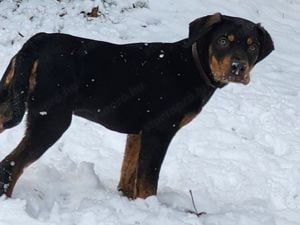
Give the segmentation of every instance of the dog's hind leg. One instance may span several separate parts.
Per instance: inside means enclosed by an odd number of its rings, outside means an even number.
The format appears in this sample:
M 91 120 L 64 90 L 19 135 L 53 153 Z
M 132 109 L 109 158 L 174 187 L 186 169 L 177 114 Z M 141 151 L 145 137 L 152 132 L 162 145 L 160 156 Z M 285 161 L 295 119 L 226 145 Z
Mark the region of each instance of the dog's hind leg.
M 0 196 L 4 194 L 9 197 L 11 196 L 14 187 L 18 179 L 23 172 L 24 168 L 28 166 L 35 161 L 51 146 L 59 139 L 64 132 L 69 126 L 71 122 L 72 114 L 71 110 L 68 110 L 64 107 L 57 106 L 46 113 L 48 114 L 43 113 L 41 116 L 39 112 L 34 112 L 29 111 L 27 122 L 27 127 L 24 138 L 22 140 L 12 153 L 7 156 L 0 164 Z

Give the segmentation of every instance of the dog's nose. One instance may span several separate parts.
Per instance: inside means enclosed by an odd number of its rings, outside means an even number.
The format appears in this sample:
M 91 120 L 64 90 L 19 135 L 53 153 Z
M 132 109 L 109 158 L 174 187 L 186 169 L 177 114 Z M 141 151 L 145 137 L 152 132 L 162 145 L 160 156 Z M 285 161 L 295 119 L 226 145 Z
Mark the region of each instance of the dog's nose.
M 231 72 L 236 75 L 238 76 L 239 75 L 243 75 L 246 69 L 247 65 L 245 61 L 239 60 L 233 60 L 233 61 L 231 65 Z

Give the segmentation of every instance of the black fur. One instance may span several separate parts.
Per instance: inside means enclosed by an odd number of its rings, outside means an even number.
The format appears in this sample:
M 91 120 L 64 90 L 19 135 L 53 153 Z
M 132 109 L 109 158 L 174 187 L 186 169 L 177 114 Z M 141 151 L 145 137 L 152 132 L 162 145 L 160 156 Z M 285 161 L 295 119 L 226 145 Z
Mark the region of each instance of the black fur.
M 215 80 L 210 65 L 209 47 L 218 35 L 223 34 L 227 30 L 234 33 L 243 31 L 256 37 L 260 45 L 260 51 L 253 65 L 268 55 L 273 49 L 273 44 L 269 34 L 262 27 L 247 20 L 216 14 L 197 19 L 190 24 L 189 38 L 173 43 L 140 43 L 120 45 L 76 37 L 65 34 L 53 34 L 39 33 L 29 39 L 15 57 L 15 65 L 11 62 L 0 83 L 0 114 L 3 119 L 3 129 L 11 128 L 20 122 L 26 110 L 28 111 L 25 137 L 15 151 L 6 157 L 0 164 L 0 195 L 5 194 L 10 196 L 17 179 L 26 166 L 40 157 L 63 133 L 70 126 L 72 113 L 98 123 L 114 131 L 131 134 L 141 134 L 141 146 L 137 168 L 136 183 L 146 185 L 153 191 L 145 195 L 137 193 L 135 197 L 145 197 L 156 193 L 159 171 L 169 144 L 175 134 L 181 127 L 182 122 L 186 115 L 199 113 L 218 87 L 223 87 L 226 83 Z M 191 46 L 197 42 L 197 49 L 203 72 L 198 72 Z M 230 50 L 219 50 L 216 46 L 212 52 L 218 59 L 227 54 Z M 34 63 L 37 64 L 34 88 L 30 89 L 30 81 Z M 14 65 L 14 76 L 7 86 L 5 80 Z M 207 76 L 213 86 L 209 86 L 203 81 L 203 76 Z M 247 46 L 241 45 L 238 50 L 247 52 Z

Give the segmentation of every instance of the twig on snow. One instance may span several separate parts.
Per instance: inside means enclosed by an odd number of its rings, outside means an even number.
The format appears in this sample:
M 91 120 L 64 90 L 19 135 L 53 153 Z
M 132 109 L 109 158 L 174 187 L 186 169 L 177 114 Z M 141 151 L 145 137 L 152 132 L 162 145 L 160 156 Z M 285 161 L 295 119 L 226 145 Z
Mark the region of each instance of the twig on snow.
M 204 212 L 198 212 L 197 208 L 196 207 L 192 191 L 190 189 L 189 191 L 191 198 L 194 210 L 195 211 L 189 210 L 187 210 L 187 212 L 195 215 L 198 217 L 202 216 L 200 215 L 205 215 L 208 213 Z

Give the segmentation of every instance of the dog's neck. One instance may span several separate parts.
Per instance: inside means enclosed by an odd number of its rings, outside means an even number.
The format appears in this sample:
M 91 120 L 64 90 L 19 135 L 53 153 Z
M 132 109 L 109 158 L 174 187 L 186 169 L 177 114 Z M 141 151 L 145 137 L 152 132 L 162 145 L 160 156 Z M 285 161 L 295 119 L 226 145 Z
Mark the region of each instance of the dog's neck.
M 208 65 L 208 67 L 206 72 L 204 67 L 203 69 L 203 64 L 208 64 L 208 60 L 201 59 L 201 55 L 199 55 L 199 51 L 197 42 L 196 42 L 192 44 L 192 56 L 197 69 L 199 73 L 199 74 L 205 83 L 207 85 L 215 89 L 224 87 L 226 84 L 219 82 L 215 81 Z

